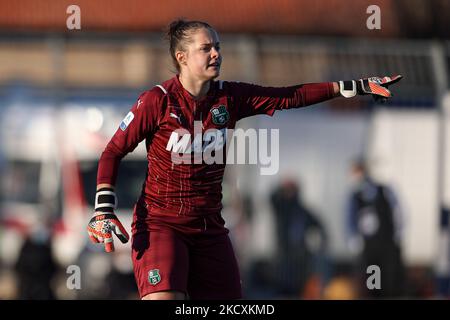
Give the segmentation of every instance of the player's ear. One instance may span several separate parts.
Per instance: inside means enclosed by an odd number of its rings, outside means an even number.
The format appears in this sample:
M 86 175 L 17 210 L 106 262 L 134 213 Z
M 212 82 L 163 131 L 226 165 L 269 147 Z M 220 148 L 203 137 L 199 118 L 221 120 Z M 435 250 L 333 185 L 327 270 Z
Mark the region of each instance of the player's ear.
M 180 65 L 185 65 L 186 63 L 186 52 L 182 51 L 177 51 L 175 54 L 176 59 Z

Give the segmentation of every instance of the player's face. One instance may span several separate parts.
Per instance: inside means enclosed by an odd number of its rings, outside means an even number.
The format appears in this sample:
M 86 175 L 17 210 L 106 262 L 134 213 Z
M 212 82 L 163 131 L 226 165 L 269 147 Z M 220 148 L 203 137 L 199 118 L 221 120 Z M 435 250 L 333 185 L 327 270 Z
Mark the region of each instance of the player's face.
M 351 183 L 356 186 L 357 185 L 359 185 L 363 179 L 364 175 L 363 171 L 358 167 L 357 166 L 353 166 L 351 169 L 350 174 Z
M 189 75 L 199 80 L 205 81 L 213 79 L 219 76 L 222 59 L 220 52 L 220 48 L 219 39 L 217 33 L 213 30 L 205 28 L 202 28 L 197 30 L 192 34 L 189 42 L 186 47 L 186 58 L 184 66 L 185 66 L 184 71 L 189 73 Z

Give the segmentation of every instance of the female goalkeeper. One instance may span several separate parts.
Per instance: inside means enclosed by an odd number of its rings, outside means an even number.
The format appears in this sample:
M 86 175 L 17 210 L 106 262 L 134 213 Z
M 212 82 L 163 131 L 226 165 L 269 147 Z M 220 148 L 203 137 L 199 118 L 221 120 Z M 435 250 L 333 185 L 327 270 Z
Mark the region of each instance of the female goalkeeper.
M 120 161 L 127 153 L 132 152 L 144 138 L 147 150 L 148 169 L 141 195 L 134 208 L 132 231 L 132 257 L 137 285 L 141 299 L 241 299 L 241 283 L 238 267 L 231 243 L 221 215 L 222 183 L 225 165 L 219 161 L 206 163 L 201 155 L 207 149 L 204 145 L 213 144 L 216 153 L 226 145 L 206 134 L 200 143 L 195 139 L 194 131 L 222 132 L 226 129 L 234 129 L 237 120 L 259 114 L 273 115 L 276 110 L 304 107 L 340 96 L 349 98 L 359 94 L 369 94 L 385 99 L 391 96 L 387 86 L 401 79 L 401 76 L 297 85 L 289 87 L 264 87 L 246 83 L 214 80 L 219 76 L 222 61 L 218 33 L 206 22 L 177 20 L 170 24 L 168 35 L 170 43 L 170 54 L 179 73 L 173 78 L 142 93 L 122 122 L 100 157 L 98 169 L 94 216 L 88 224 L 88 233 L 93 242 L 104 243 L 107 252 L 114 251 L 112 232 L 124 243 L 130 238 L 114 213 L 117 201 L 114 188 Z M 180 156 L 183 160 L 194 158 L 200 153 L 200 161 L 180 161 Z

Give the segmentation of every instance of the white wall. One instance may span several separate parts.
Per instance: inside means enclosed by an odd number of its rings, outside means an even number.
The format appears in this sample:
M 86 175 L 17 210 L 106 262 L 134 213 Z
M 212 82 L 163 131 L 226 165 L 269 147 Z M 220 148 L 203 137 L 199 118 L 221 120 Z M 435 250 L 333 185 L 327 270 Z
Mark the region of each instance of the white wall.
M 257 117 L 256 125 L 260 128 L 279 129 L 280 137 L 280 166 L 278 174 L 271 176 L 262 176 L 257 169 L 252 169 L 247 166 L 240 169 L 252 172 L 252 181 L 247 183 L 250 187 L 250 192 L 254 195 L 256 210 L 255 215 L 259 218 L 252 234 L 254 241 L 254 253 L 262 255 L 270 255 L 276 248 L 273 231 L 274 216 L 272 214 L 268 200 L 271 190 L 285 177 L 294 177 L 300 182 L 304 199 L 306 203 L 318 216 L 325 225 L 330 236 L 330 255 L 339 258 L 344 258 L 348 256 L 344 238 L 346 198 L 349 191 L 348 171 L 351 160 L 361 154 L 363 150 L 368 120 L 364 115 L 342 115 L 311 111 L 307 109 L 277 112 L 274 117 L 262 116 Z M 244 177 L 246 172 L 241 172 Z
M 398 193 L 405 216 L 405 227 L 403 240 L 404 256 L 407 262 L 411 264 L 422 264 L 433 263 L 436 257 L 439 226 L 438 185 L 438 114 L 432 111 L 420 110 L 416 111 L 396 110 L 379 110 L 373 118 L 373 130 L 370 145 L 370 157 L 374 175 L 380 180 L 392 185 Z
M 392 186 L 397 192 L 406 217 L 403 244 L 407 264 L 425 264 L 434 262 L 437 252 L 438 220 L 439 214 L 437 202 L 437 135 L 438 115 L 430 111 L 394 111 L 381 110 L 368 115 L 354 114 L 337 114 L 308 109 L 277 112 L 273 118 L 265 116 L 253 118 L 250 125 L 244 122 L 243 127 L 254 125 L 260 128 L 275 128 L 280 130 L 280 169 L 277 175 L 269 176 L 260 175 L 257 166 L 237 166 L 238 176 L 246 178 L 244 185 L 254 196 L 258 221 L 253 227 L 251 246 L 255 255 L 271 255 L 276 248 L 273 230 L 274 217 L 271 213 L 268 197 L 271 191 L 282 178 L 288 176 L 297 178 L 301 184 L 305 201 L 317 214 L 326 225 L 331 241 L 330 253 L 334 258 L 350 259 L 351 255 L 346 246 L 344 234 L 345 222 L 346 198 L 350 192 L 349 167 L 351 161 L 366 151 L 376 177 Z

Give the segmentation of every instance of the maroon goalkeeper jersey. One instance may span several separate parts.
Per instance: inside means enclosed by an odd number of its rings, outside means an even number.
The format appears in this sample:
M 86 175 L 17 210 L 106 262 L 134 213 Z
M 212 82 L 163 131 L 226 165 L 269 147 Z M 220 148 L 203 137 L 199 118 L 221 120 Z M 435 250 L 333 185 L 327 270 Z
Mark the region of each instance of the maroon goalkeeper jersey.
M 196 100 L 182 86 L 177 75 L 161 85 L 142 93 L 122 122 L 100 157 L 98 169 L 97 184 L 106 183 L 114 185 L 120 161 L 127 153 L 132 152 L 141 141 L 145 139 L 147 153 L 148 169 L 141 196 L 146 203 L 149 211 L 155 215 L 184 216 L 201 216 L 221 212 L 222 182 L 225 164 L 217 163 L 208 164 L 204 161 L 195 161 L 180 163 L 174 156 L 185 155 L 189 156 L 204 152 L 214 139 L 206 133 L 215 131 L 223 132 L 227 129 L 234 129 L 236 122 L 243 118 L 258 114 L 272 115 L 277 110 L 301 107 L 333 98 L 333 83 L 307 84 L 281 88 L 265 87 L 239 82 L 211 81 L 210 89 L 204 98 Z M 204 134 L 199 145 L 194 135 L 199 130 Z M 215 149 L 220 144 L 215 140 Z

